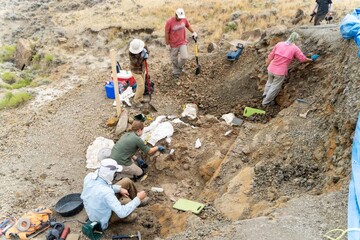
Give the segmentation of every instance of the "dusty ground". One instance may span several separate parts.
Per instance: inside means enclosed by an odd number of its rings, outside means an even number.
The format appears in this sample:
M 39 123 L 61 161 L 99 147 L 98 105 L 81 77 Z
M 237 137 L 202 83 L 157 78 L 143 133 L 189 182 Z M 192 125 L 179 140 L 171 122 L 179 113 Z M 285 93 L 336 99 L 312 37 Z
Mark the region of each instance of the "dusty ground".
M 152 200 L 149 206 L 136 210 L 141 216 L 134 224 L 119 224 L 110 228 L 104 239 L 110 239 L 112 234 L 141 232 L 146 239 L 321 239 L 324 233 L 334 228 L 346 228 L 346 189 L 349 177 L 351 138 L 360 104 L 358 91 L 359 75 L 354 43 L 341 40 L 336 24 L 316 28 L 305 26 L 295 28 L 303 36 L 300 46 L 307 55 L 318 53 L 321 57 L 318 62 L 309 64 L 293 64 L 289 76 L 277 100 L 278 106 L 266 108 L 266 115 L 248 118 L 241 127 L 230 127 L 220 117 L 230 112 L 241 118 L 245 106 L 261 108 L 261 94 L 266 78 L 264 59 L 274 43 L 285 38 L 289 33 L 279 27 L 265 32 L 259 43 L 247 45 L 239 61 L 230 64 L 224 58 L 230 46 L 221 43 L 213 53 L 206 53 L 206 45 L 200 45 L 202 73 L 195 77 L 195 61 L 192 54 L 193 44 L 189 44 L 190 59 L 187 64 L 187 73 L 177 79 L 173 79 L 161 36 L 142 26 L 131 32 L 126 22 L 113 24 L 101 14 L 103 9 L 110 11 L 111 2 L 83 2 L 45 1 L 36 3 L 4 2 L 2 25 L 9 29 L 1 33 L 3 45 L 13 43 L 20 37 L 41 39 L 37 51 L 52 52 L 60 61 L 58 65 L 48 67 L 53 83 L 27 90 L 34 93 L 35 99 L 20 108 L 1 111 L 0 144 L 0 157 L 1 161 L 0 186 L 3 190 L 0 200 L 0 219 L 10 213 L 18 217 L 28 210 L 43 205 L 51 207 L 65 194 L 81 191 L 83 178 L 89 170 L 85 168 L 85 155 L 87 147 L 99 136 L 118 140 L 113 127 L 106 126 L 106 121 L 116 114 L 111 100 L 106 98 L 103 86 L 110 74 L 109 48 L 119 48 L 119 60 L 126 68 L 126 40 L 136 36 L 147 40 L 151 53 L 150 72 L 157 89 L 151 101 L 158 111 L 144 111 L 150 117 L 174 114 L 179 116 L 185 103 L 197 103 L 200 116 L 195 120 L 182 119 L 198 128 L 178 124 L 174 125 L 175 131 L 171 144 L 160 143 L 176 150 L 174 155 L 158 155 L 146 159 L 150 166 L 148 178 L 143 182 L 137 182 L 138 187 L 147 191 Z M 199 216 L 172 210 L 173 200 L 181 197 L 205 203 L 206 207 Z M 122 14 L 148 7 L 148 3 L 140 5 L 131 1 L 120 1 Z M 154 186 L 164 187 L 166 193 L 153 193 L 149 190 Z M 203 146 L 199 149 L 193 148 L 196 138 L 201 138 Z M 80 224 L 69 223 L 73 232 L 80 232 Z M 51 19 L 41 15 L 42 11 L 54 13 Z M 76 218 L 84 221 L 87 215 L 82 211 Z M 86 15 L 94 15 L 93 22 L 86 22 Z M 58 37 L 67 37 L 66 43 L 58 43 Z M 140 110 L 128 109 L 131 117 Z M 308 112 L 307 118 L 300 118 L 298 114 Z M 151 3 L 156 7 L 164 2 L 156 1 Z M 296 102 L 298 98 L 304 99 L 308 103 Z M 223 134 L 232 129 L 230 136 Z M 3 64 L 0 69 L 6 69 L 8 65 Z

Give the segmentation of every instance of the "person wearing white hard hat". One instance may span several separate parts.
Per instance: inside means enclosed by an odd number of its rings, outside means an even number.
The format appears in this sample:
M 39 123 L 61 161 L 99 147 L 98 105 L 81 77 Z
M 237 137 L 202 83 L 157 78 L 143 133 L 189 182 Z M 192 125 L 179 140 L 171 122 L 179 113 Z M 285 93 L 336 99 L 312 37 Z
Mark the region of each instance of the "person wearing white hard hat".
M 165 28 L 165 40 L 167 48 L 170 52 L 171 60 L 173 68 L 173 77 L 178 78 L 183 71 L 184 73 L 184 66 L 188 57 L 187 49 L 187 45 L 186 30 L 187 29 L 191 32 L 194 39 L 197 39 L 197 33 L 193 30 L 185 16 L 185 12 L 182 8 L 178 8 L 175 12 L 175 16 L 170 18 L 166 21 Z M 178 58 L 180 54 L 180 59 Z
M 118 165 L 116 161 L 108 158 L 101 161 L 100 166 L 96 171 L 88 174 L 87 175 L 84 180 L 84 185 L 81 197 L 83 201 L 85 210 L 91 222 L 100 222 L 102 230 L 107 229 L 109 224 L 117 222 L 130 222 L 135 220 L 137 215 L 132 212 L 138 207 L 146 205 L 149 201 L 149 199 L 144 191 L 138 192 L 133 182 L 128 178 L 124 178 L 114 184 L 112 184 L 116 172 L 121 172 L 123 168 L 122 166 Z M 122 205 L 118 198 L 123 197 L 130 200 L 127 204 Z
M 145 89 L 145 82 L 144 78 L 145 68 L 145 62 L 149 55 L 149 52 L 145 45 L 145 44 L 142 40 L 138 39 L 134 39 L 130 42 L 129 49 L 130 69 L 136 81 L 136 90 L 134 98 L 134 107 L 140 108 L 143 106 L 141 102 L 143 101 L 143 96 Z

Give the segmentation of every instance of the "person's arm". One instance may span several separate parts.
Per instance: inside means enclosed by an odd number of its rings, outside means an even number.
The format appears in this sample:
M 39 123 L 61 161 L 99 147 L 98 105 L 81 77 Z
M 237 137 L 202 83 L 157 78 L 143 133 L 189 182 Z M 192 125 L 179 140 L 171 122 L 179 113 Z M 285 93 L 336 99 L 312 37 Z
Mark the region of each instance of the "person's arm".
M 191 26 L 187 20 L 186 18 L 185 21 L 186 19 L 185 26 L 192 34 L 192 37 L 196 39 L 197 37 L 197 33 L 193 30 Z
M 106 193 L 104 197 L 106 203 L 111 210 L 120 218 L 124 218 L 131 214 L 136 208 L 140 205 L 141 201 L 139 197 L 135 197 L 133 200 L 128 203 L 124 205 L 121 205 L 120 201 L 116 198 L 115 194 L 107 193 Z
M 331 15 L 332 15 L 332 1 L 330 0 L 328 2 L 329 6 L 328 7 L 329 11 L 328 14 Z
M 156 153 L 159 149 L 158 146 L 156 146 L 151 148 L 150 149 L 148 153 L 146 154 L 151 155 L 152 155 Z
M 314 8 L 312 12 L 315 13 L 317 8 L 318 8 L 318 3 L 316 1 Z
M 169 21 L 167 21 L 165 27 L 165 41 L 166 45 L 169 45 L 170 44 L 169 41 L 170 24 Z
M 299 61 L 303 63 L 312 61 L 311 59 L 306 57 L 301 50 L 297 47 L 296 51 L 295 52 L 295 56 Z

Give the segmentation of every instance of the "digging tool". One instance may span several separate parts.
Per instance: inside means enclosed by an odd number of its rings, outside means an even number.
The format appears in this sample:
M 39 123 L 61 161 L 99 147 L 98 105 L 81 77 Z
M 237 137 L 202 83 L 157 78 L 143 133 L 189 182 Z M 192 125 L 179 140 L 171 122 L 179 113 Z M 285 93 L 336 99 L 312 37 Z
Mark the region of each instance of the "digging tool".
M 316 12 L 314 12 L 310 15 L 311 17 L 311 18 L 309 22 L 312 22 L 313 19 L 316 14 Z
M 141 240 L 141 234 L 138 230 L 137 234 L 133 235 L 116 235 L 112 236 L 112 238 L 113 240 L 118 239 L 129 239 L 134 238 L 138 240 Z
M 121 109 L 121 105 L 118 87 L 117 75 L 116 64 L 116 51 L 113 49 L 111 49 L 110 52 L 110 56 L 112 68 L 112 73 L 114 85 L 115 96 L 116 102 L 117 117 L 119 117 L 120 116 L 122 112 Z
M 148 103 L 149 106 L 152 111 L 157 112 L 157 110 L 151 103 L 151 97 L 152 93 L 151 86 L 152 86 L 150 76 L 148 70 L 148 65 L 147 60 L 144 61 L 145 65 L 145 84 L 147 88 L 147 92 L 150 98 L 150 101 Z
M 197 37 L 193 37 L 193 38 L 195 42 L 195 50 L 196 64 L 197 64 L 195 73 L 196 75 L 200 74 L 201 70 L 201 67 L 199 63 L 198 56 L 198 50 Z

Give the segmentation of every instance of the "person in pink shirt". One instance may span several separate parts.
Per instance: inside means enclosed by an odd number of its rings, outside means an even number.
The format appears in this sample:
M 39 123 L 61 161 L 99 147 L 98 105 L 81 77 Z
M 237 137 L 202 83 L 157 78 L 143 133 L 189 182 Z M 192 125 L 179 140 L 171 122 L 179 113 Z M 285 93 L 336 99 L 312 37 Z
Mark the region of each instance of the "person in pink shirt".
M 185 17 L 184 9 L 180 8 L 175 11 L 175 16 L 168 19 L 165 25 L 165 40 L 167 48 L 170 50 L 170 55 L 173 68 L 173 74 L 177 79 L 184 70 L 184 66 L 187 58 L 188 58 L 187 47 L 186 28 L 192 33 L 193 38 L 197 38 L 197 33 L 193 30 L 188 21 Z M 180 53 L 180 61 L 178 56 Z
M 313 60 L 306 57 L 295 43 L 299 37 L 299 33 L 293 32 L 288 39 L 284 42 L 280 42 L 276 44 L 268 56 L 266 63 L 269 66 L 267 67 L 268 73 L 268 79 L 264 89 L 262 105 L 267 106 L 275 105 L 275 98 L 281 90 L 282 84 L 288 72 L 288 68 L 291 63 L 295 58 L 302 62 L 308 62 Z

